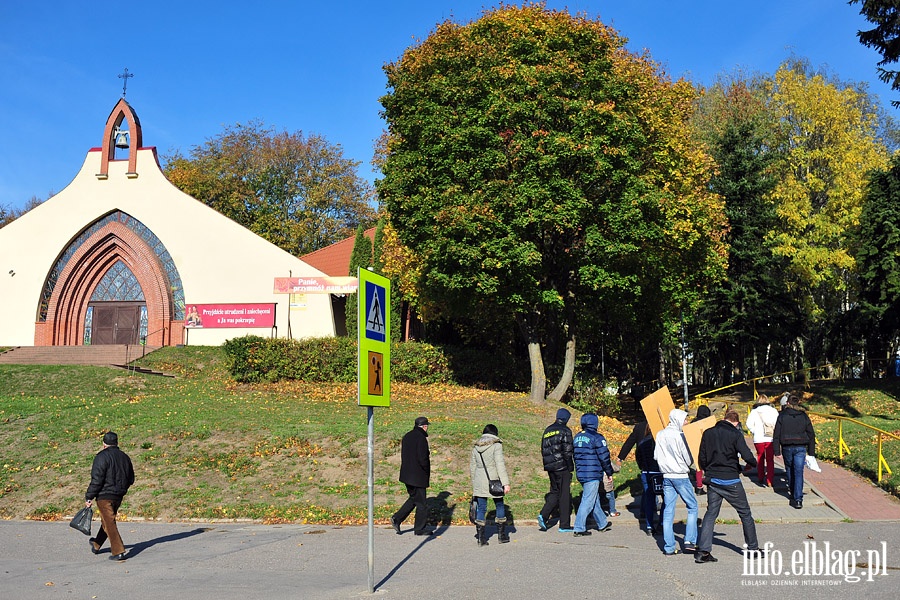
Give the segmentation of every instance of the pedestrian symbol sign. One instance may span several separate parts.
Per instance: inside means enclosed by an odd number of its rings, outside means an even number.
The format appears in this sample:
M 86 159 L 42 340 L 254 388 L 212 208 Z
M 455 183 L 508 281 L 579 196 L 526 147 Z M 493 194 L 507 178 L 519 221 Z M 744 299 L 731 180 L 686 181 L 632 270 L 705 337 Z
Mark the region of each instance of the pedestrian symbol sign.
M 384 297 L 387 289 L 385 286 L 379 286 L 370 281 L 365 281 L 365 288 L 366 315 L 365 326 L 365 332 L 366 338 L 381 342 L 385 342 L 386 326 Z
M 386 278 L 361 267 L 358 271 L 359 289 L 358 316 L 358 400 L 359 406 L 390 406 L 390 281 Z

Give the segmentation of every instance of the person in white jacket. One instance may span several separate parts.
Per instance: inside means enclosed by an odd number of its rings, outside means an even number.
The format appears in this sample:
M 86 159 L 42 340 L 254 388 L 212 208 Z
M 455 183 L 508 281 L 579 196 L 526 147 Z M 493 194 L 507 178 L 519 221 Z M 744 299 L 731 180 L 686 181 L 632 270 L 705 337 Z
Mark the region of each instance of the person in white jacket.
M 676 495 L 683 500 L 687 508 L 687 516 L 684 543 L 684 552 L 695 552 L 698 532 L 697 520 L 698 516 L 698 503 L 688 474 L 693 460 L 682 430 L 688 416 L 684 410 L 674 409 L 670 413 L 668 426 L 657 434 L 654 456 L 663 475 L 664 506 L 663 517 L 664 555 L 672 556 L 678 553 L 673 531 Z
M 770 399 L 765 395 L 760 395 L 757 400 L 746 421 L 746 426 L 753 436 L 753 442 L 756 450 L 758 463 L 757 468 L 757 483 L 764 487 L 772 487 L 774 479 L 774 448 L 772 444 L 774 429 L 779 413 L 771 404 Z

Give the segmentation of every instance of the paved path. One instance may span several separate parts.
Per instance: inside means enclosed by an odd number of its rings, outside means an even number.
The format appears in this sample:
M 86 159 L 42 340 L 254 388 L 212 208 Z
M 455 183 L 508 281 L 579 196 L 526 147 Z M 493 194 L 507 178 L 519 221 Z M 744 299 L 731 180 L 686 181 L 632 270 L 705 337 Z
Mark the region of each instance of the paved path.
M 499 545 L 493 529 L 489 547 L 476 548 L 473 526 L 443 527 L 437 536 L 422 539 L 408 532 L 398 537 L 388 525 L 375 528 L 375 597 L 391 599 L 468 600 L 529 600 L 535 598 L 593 599 L 614 596 L 631 599 L 759 599 L 824 600 L 861 596 L 867 600 L 896 599 L 900 576 L 900 528 L 876 523 L 786 523 L 758 526 L 759 540 L 770 543 L 773 550 L 762 568 L 750 567 L 741 552 L 742 536 L 739 525 L 717 525 L 713 551 L 717 564 L 695 564 L 691 554 L 664 557 L 659 540 L 617 523 L 610 532 L 579 538 L 522 524 L 511 532 L 512 543 Z M 168 597 L 195 600 L 323 600 L 373 597 L 368 593 L 367 528 L 288 525 L 165 523 L 123 523 L 120 529 L 131 558 L 119 564 L 108 560 L 108 549 L 96 556 L 89 552 L 87 538 L 61 522 L 0 521 L 0 596 L 5 600 L 36 600 L 60 598 L 111 600 L 157 600 Z M 825 575 L 821 559 L 814 565 L 803 556 L 830 553 L 829 568 L 841 573 Z M 868 575 L 876 561 L 882 562 L 875 575 Z M 679 542 L 684 527 L 676 527 Z
M 900 521 L 900 501 L 869 481 L 856 474 L 830 463 L 820 462 L 822 473 L 816 473 L 807 469 L 804 476 L 813 491 L 846 517 L 855 521 Z

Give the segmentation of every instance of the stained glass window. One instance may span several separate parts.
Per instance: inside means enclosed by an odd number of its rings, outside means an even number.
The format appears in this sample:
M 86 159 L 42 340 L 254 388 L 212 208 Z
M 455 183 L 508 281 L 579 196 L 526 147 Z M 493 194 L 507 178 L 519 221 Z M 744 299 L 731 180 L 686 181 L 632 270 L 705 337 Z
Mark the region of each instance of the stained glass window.
M 183 320 L 185 312 L 184 294 L 180 276 L 173 260 L 161 240 L 141 222 L 126 213 L 119 211 L 114 211 L 90 225 L 69 244 L 51 269 L 45 283 L 41 298 L 39 312 L 39 321 L 46 321 L 50 298 L 51 298 L 59 277 L 72 257 L 88 238 L 109 223 L 118 222 L 124 225 L 141 237 L 155 253 L 161 268 L 168 280 L 174 306 L 174 320 Z
M 133 272 L 120 260 L 107 270 L 91 297 L 90 301 L 144 301 L 144 295 L 141 287 Z

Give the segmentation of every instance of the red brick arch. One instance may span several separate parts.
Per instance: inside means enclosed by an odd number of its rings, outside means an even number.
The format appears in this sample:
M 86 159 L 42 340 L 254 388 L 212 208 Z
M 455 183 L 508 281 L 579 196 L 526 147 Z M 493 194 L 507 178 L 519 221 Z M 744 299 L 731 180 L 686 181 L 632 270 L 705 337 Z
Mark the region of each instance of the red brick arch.
M 151 247 L 137 234 L 120 222 L 112 221 L 90 236 L 71 257 L 58 278 L 48 304 L 46 321 L 36 323 L 35 345 L 83 345 L 86 310 L 92 294 L 105 272 L 120 259 L 135 275 L 143 290 L 148 314 L 148 345 L 168 345 L 172 343 L 173 324 L 179 330 L 174 333 L 180 335 L 182 322 L 173 323 L 174 305 L 168 279 Z

